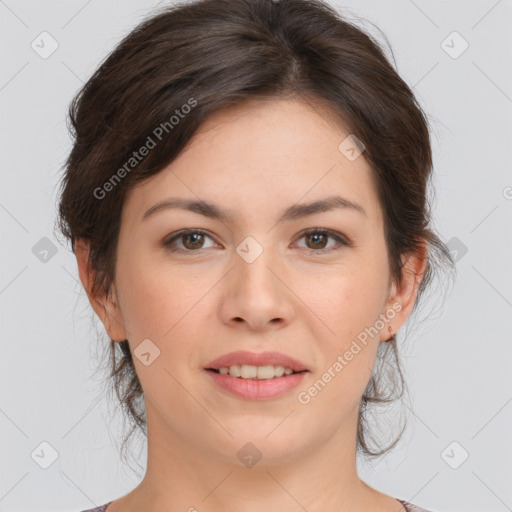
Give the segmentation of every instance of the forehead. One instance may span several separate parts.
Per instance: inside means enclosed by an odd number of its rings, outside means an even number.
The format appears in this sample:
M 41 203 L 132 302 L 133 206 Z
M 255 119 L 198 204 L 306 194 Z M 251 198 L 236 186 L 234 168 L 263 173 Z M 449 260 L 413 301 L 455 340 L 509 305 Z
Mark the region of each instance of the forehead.
M 308 202 L 337 194 L 363 205 L 370 215 L 379 215 L 371 168 L 362 154 L 354 160 L 349 160 L 339 148 L 351 133 L 325 104 L 309 100 L 293 99 L 251 100 L 213 114 L 201 126 L 178 157 L 165 169 L 128 192 L 124 207 L 140 219 L 148 208 L 169 196 L 208 201 L 248 215 L 257 215 L 275 204 L 277 210 L 298 202 Z
M 288 98 L 248 100 L 240 104 L 214 113 L 203 123 L 184 150 L 188 151 L 193 147 L 196 152 L 200 149 L 204 151 L 223 149 L 225 154 L 242 151 L 253 157 L 258 153 L 258 161 L 264 161 L 267 154 L 269 158 L 287 158 L 292 162 L 295 156 L 287 151 L 294 147 L 299 158 L 308 157 L 327 151 L 337 155 L 340 136 L 347 136 L 351 132 L 325 103 L 315 100 L 296 96 Z

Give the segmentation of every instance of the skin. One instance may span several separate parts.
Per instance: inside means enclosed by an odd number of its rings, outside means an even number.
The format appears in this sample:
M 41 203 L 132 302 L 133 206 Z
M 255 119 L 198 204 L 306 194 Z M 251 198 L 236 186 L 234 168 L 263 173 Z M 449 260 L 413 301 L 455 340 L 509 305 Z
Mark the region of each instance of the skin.
M 130 191 L 123 206 L 114 288 L 110 296 L 92 296 L 86 244 L 78 243 L 76 253 L 81 280 L 94 308 L 112 340 L 128 339 L 132 352 L 148 337 L 161 353 L 148 367 L 134 356 L 136 370 L 144 390 L 148 425 L 148 458 L 146 475 L 136 489 L 110 504 L 107 512 L 149 511 L 254 512 L 264 510 L 284 512 L 308 511 L 365 512 L 399 512 L 405 510 L 397 500 L 368 486 L 356 472 L 356 432 L 359 402 L 372 373 L 379 343 L 389 339 L 388 324 L 396 334 L 411 312 L 426 265 L 426 248 L 407 256 L 403 281 L 391 283 L 385 242 L 382 212 L 364 153 L 351 162 L 337 148 L 350 132 L 319 103 L 301 97 L 247 102 L 211 116 L 179 156 L 164 170 Z M 264 401 L 244 400 L 227 394 L 215 385 L 203 369 L 211 360 L 234 350 L 276 350 L 305 362 L 310 371 L 300 386 L 277 398 Z M 386 315 L 395 303 L 402 307 L 348 364 L 305 406 L 296 397 L 319 379 L 365 328 L 373 327 L 380 314 Z M 286 207 L 328 197 L 334 192 L 364 207 L 366 215 L 347 209 L 338 209 L 279 224 L 275 220 Z M 233 211 L 233 220 L 225 223 L 186 210 L 164 210 L 142 221 L 143 213 L 160 200 L 171 197 L 205 200 Z M 188 227 L 208 231 L 202 242 L 187 236 L 177 240 L 174 247 L 190 252 L 174 253 L 162 244 L 170 235 Z M 252 236 L 264 250 L 252 264 L 239 257 L 235 248 L 248 236 Z M 353 247 L 338 245 L 335 239 L 300 235 L 309 228 L 329 228 L 352 241 Z M 248 469 L 236 455 L 249 440 L 263 455 L 256 465 Z

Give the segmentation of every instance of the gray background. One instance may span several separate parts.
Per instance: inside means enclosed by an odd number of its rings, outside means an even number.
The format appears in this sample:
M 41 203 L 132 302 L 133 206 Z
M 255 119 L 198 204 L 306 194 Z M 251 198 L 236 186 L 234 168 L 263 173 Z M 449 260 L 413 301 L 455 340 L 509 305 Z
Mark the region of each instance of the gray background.
M 357 23 L 356 17 L 367 19 L 382 29 L 393 49 L 399 73 L 415 91 L 431 122 L 435 163 L 434 225 L 442 237 L 457 253 L 457 280 L 452 292 L 432 303 L 430 319 L 412 326 L 402 350 L 412 409 L 406 408 L 410 425 L 399 447 L 372 466 L 360 461 L 361 477 L 382 491 L 439 512 L 500 512 L 512 509 L 511 474 L 512 379 L 510 369 L 512 349 L 512 175 L 511 171 L 512 117 L 512 0 L 429 2 L 425 0 L 354 1 L 333 3 Z M 80 285 L 74 255 L 53 236 L 58 174 L 70 147 L 65 118 L 69 101 L 118 41 L 159 2 L 146 0 L 112 1 L 6 1 L 0 1 L 1 72 L 0 77 L 1 161 L 0 218 L 2 242 L 0 246 L 1 370 L 0 434 L 0 511 L 61 511 L 80 510 L 102 504 L 132 490 L 142 476 L 120 462 L 117 450 L 122 429 L 121 417 L 103 395 L 102 372 L 96 372 L 102 347 L 95 339 L 101 333 Z M 51 49 L 51 41 L 40 33 L 46 30 L 59 46 L 47 59 L 30 47 L 39 43 L 39 52 Z M 140 464 L 145 467 L 145 444 L 140 443 Z M 367 22 L 363 27 L 382 38 Z

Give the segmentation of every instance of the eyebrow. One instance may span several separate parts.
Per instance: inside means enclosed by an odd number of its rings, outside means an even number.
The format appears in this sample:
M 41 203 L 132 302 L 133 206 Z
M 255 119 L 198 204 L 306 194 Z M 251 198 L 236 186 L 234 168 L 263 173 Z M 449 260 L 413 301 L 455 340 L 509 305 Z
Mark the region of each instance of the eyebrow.
M 181 209 L 197 213 L 209 218 L 223 222 L 231 222 L 235 216 L 233 210 L 225 210 L 214 204 L 201 200 L 192 200 L 181 198 L 168 198 L 160 201 L 148 209 L 144 214 L 141 221 L 145 220 L 159 212 L 170 209 Z M 283 211 L 277 222 L 280 223 L 299 219 L 304 217 L 337 209 L 346 209 L 358 212 L 364 216 L 368 215 L 362 206 L 346 199 L 340 196 L 331 196 L 326 198 L 309 203 L 292 205 Z

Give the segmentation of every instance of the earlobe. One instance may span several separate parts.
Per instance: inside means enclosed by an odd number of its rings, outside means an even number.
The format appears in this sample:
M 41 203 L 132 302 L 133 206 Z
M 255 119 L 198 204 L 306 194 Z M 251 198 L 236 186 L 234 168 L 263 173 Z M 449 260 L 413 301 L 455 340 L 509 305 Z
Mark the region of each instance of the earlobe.
M 111 293 L 98 296 L 93 287 L 94 281 L 94 274 L 89 262 L 89 244 L 82 240 L 77 240 L 74 247 L 77 260 L 79 276 L 88 297 L 89 301 L 95 312 L 102 322 L 109 337 L 115 341 L 123 341 L 127 339 L 127 335 L 121 320 L 120 310 L 115 298 L 114 284 L 113 283 Z
M 122 341 L 127 340 L 128 336 L 124 327 L 119 306 L 115 299 L 109 296 L 105 298 L 103 302 L 98 302 L 103 312 L 101 318 L 105 328 L 110 338 L 115 341 Z M 114 285 L 112 285 L 112 291 L 111 296 L 115 298 Z

